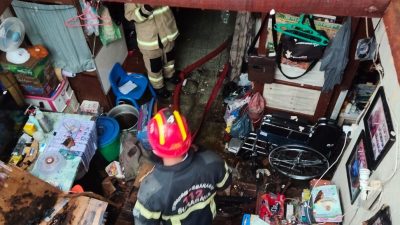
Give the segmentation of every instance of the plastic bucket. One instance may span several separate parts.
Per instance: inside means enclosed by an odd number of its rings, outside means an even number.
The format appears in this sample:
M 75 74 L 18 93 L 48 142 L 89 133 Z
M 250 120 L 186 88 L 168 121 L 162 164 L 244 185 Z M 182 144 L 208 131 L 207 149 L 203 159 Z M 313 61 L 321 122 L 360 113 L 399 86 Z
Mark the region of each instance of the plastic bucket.
M 111 117 L 102 116 L 97 119 L 96 123 L 98 138 L 98 142 L 99 150 L 102 156 L 109 162 L 116 160 L 118 160 L 120 152 L 120 128 L 117 120 Z

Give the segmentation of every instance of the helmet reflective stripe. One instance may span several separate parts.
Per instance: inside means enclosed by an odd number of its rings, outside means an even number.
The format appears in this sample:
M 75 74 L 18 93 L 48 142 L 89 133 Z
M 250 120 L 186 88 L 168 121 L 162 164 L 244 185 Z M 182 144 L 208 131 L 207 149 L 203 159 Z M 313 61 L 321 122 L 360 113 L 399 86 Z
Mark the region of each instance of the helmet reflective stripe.
M 164 125 L 162 115 L 159 113 L 157 113 L 154 117 L 157 123 L 159 135 L 159 143 L 162 145 L 166 144 L 165 143 L 165 142 Z
M 187 136 L 187 134 L 181 117 L 179 112 L 175 110 L 173 113 L 175 117 L 177 123 L 181 134 L 182 135 L 182 139 L 183 141 L 186 140 Z

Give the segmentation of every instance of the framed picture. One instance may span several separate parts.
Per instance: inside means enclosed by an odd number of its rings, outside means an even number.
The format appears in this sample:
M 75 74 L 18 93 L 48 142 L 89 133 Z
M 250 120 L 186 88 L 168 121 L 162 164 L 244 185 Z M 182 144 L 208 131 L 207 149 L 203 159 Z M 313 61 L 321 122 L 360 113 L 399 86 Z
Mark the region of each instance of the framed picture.
M 367 152 L 367 157 L 369 161 L 370 166 L 372 170 L 376 169 L 379 164 L 395 141 L 395 133 L 392 122 L 388 105 L 386 99 L 383 87 L 380 87 L 367 112 L 364 118 L 365 132 L 366 130 L 366 137 L 372 150 Z
M 360 174 L 360 169 L 363 168 L 369 168 L 366 153 L 368 150 L 368 146 L 366 142 L 364 131 L 362 131 L 355 144 L 351 154 L 346 164 L 347 177 L 348 181 L 350 195 L 351 203 L 352 205 L 358 196 L 361 190 L 360 189 L 360 182 L 359 178 Z
M 385 206 L 377 212 L 373 217 L 366 221 L 361 224 L 363 225 L 392 225 L 390 213 L 390 208 L 389 206 Z

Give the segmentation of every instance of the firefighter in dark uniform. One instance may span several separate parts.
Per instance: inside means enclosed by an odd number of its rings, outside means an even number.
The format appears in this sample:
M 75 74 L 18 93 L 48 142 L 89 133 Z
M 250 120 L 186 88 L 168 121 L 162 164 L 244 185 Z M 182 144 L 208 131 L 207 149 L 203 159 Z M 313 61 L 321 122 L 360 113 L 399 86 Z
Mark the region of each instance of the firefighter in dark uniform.
M 174 50 L 175 40 L 179 34 L 173 13 L 168 6 L 154 6 L 132 3 L 125 3 L 125 18 L 129 21 L 133 20 L 135 23 L 135 27 L 137 35 L 137 40 L 138 46 L 142 54 L 149 80 L 156 92 L 158 96 L 165 98 L 170 97 L 170 92 L 164 87 L 164 79 L 175 84 L 179 83 L 179 78 L 175 72 L 175 56 Z
M 203 150 L 195 152 L 189 150 L 191 143 L 191 135 L 185 120 L 177 111 L 172 111 L 169 109 L 162 109 L 149 121 L 148 128 L 148 137 L 154 153 L 162 159 L 163 164 L 156 164 L 152 172 L 144 178 L 139 189 L 138 198 L 133 210 L 133 214 L 135 219 L 135 225 L 148 225 L 152 224 L 157 225 L 162 224 L 167 225 L 171 224 L 176 225 L 210 225 L 216 214 L 216 205 L 214 201 L 214 197 L 217 191 L 226 189 L 230 185 L 231 179 L 231 173 L 226 163 L 218 155 L 211 151 Z

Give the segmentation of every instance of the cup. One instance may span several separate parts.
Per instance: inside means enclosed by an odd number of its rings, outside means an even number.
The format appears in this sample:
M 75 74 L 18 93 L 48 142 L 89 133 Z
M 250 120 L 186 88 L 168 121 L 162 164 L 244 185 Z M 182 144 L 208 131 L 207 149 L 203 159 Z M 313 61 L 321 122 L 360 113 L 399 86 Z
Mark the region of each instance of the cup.
M 369 169 L 365 168 L 360 168 L 359 173 L 359 177 L 360 181 L 363 180 L 368 180 L 371 172 Z

